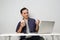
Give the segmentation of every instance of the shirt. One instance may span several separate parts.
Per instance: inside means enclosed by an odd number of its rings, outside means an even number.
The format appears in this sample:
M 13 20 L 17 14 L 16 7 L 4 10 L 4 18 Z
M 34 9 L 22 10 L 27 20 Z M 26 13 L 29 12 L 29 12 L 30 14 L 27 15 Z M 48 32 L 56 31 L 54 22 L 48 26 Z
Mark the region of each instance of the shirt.
M 25 20 L 26 24 L 26 30 L 27 28 L 26 32 L 29 33 L 30 33 L 29 29 L 28 20 Z
M 28 18 L 28 23 L 29 29 L 27 29 L 31 32 L 29 33 L 35 33 L 36 32 L 35 28 L 36 29 L 35 19 L 31 18 Z M 27 30 L 26 27 L 28 26 L 25 25 L 22 30 L 21 33 L 27 33 L 26 30 Z M 21 21 L 20 21 L 17 26 L 16 31 L 17 32 L 19 30 Z

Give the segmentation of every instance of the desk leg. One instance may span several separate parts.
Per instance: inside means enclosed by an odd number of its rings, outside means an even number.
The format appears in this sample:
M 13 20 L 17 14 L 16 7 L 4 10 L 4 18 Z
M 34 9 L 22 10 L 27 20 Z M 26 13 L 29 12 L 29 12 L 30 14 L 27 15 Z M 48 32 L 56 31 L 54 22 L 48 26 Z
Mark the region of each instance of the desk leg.
M 9 37 L 9 40 L 11 40 L 11 36 L 7 36 Z

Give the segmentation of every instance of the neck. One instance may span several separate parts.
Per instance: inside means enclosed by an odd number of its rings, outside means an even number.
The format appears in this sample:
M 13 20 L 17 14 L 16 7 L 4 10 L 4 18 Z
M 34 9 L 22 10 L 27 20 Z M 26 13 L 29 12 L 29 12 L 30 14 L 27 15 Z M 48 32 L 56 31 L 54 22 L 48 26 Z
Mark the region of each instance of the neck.
M 23 18 L 24 20 L 28 20 L 28 18 Z

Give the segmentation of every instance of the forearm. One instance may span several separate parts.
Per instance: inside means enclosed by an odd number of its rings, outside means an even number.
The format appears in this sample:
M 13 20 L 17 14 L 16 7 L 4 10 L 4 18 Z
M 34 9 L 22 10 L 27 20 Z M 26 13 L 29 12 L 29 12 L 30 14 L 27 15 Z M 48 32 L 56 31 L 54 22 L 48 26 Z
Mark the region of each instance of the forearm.
M 37 33 L 39 29 L 39 25 L 36 25 L 36 31 Z
M 40 20 L 37 20 L 36 23 L 36 32 L 38 32 L 39 28 L 39 26 Z
M 17 33 L 21 33 L 22 29 L 21 25 L 20 27 L 17 32 Z

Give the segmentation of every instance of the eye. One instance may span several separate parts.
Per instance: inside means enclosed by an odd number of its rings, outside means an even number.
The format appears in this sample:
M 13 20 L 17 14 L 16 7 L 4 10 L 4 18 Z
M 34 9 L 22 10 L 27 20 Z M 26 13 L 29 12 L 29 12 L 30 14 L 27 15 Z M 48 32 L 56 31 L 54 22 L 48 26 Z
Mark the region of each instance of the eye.
M 27 13 L 28 13 L 28 12 L 27 11 Z
M 24 12 L 24 14 L 25 14 L 25 13 Z

